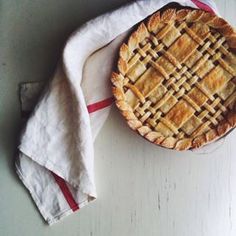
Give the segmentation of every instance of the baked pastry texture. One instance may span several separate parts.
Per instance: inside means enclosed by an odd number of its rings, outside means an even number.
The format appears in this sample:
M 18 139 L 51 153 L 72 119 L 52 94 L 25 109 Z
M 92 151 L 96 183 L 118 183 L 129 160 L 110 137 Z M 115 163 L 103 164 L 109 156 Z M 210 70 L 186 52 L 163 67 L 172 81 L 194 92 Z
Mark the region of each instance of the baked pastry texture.
M 148 140 L 161 146 L 178 150 L 185 150 L 199 147 L 220 138 L 236 126 L 236 32 L 225 20 L 213 14 L 200 10 L 184 9 L 180 10 L 170 9 L 153 14 L 147 21 L 140 24 L 137 29 L 130 36 L 127 42 L 120 47 L 117 71 L 112 73 L 113 93 L 118 107 L 130 127 Z

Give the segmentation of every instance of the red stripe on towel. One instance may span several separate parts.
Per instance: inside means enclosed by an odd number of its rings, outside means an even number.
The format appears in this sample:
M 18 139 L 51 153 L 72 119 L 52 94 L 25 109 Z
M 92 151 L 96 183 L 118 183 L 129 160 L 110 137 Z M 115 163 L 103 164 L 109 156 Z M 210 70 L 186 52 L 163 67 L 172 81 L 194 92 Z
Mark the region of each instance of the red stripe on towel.
M 96 111 L 100 110 L 109 106 L 113 103 L 114 99 L 115 98 L 111 97 L 106 99 L 105 99 L 101 101 L 88 105 L 87 108 L 89 113 L 92 113 Z
M 201 9 L 215 14 L 214 10 L 208 5 L 198 0 L 191 0 L 197 7 Z
M 54 173 L 52 172 L 51 172 L 56 182 L 60 188 L 67 202 L 72 210 L 75 211 L 79 209 L 79 207 L 75 200 L 74 199 L 67 185 L 66 184 L 65 180 L 60 177 Z
M 60 188 L 67 202 L 72 210 L 75 211 L 79 209 L 79 207 L 72 195 L 64 179 L 63 179 L 57 175 L 55 173 L 51 172 L 56 182 Z M 102 109 L 111 105 L 114 100 L 113 97 L 111 97 L 89 105 L 87 107 L 89 113 L 93 113 L 94 112 Z

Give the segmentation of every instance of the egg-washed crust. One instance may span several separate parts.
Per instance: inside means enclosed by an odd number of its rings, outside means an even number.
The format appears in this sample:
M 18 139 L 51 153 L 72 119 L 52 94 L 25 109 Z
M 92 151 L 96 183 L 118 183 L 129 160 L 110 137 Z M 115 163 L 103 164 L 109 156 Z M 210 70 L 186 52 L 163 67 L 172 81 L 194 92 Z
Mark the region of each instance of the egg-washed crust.
M 194 109 L 201 109 L 201 104 L 198 106 L 194 100 L 189 99 L 190 95 L 187 98 L 191 104 L 190 112 L 188 115 L 189 109 L 185 112 L 181 112 L 173 118 L 170 110 L 164 118 L 161 116 L 157 119 L 158 123 L 162 118 L 162 127 L 164 123 L 164 128 L 160 127 L 156 128 L 146 124 L 145 107 L 141 118 L 138 118 L 134 109 L 127 100 L 126 93 L 128 88 L 135 100 L 137 98 L 142 106 L 146 105 L 145 100 L 148 95 L 143 85 L 130 83 L 125 74 L 128 73 L 131 62 L 130 61 L 134 55 L 139 49 L 144 61 L 147 55 L 139 46 L 143 47 L 145 39 L 152 37 L 158 33 L 158 37 L 162 38 L 164 34 L 166 34 L 165 30 L 157 32 L 161 24 L 166 24 L 173 25 L 173 22 L 178 22 L 179 25 L 184 22 L 188 24 L 201 23 L 206 25 L 211 29 L 220 33 L 225 39 L 231 54 L 235 55 L 236 47 L 236 32 L 225 20 L 213 14 L 201 10 L 183 9 L 179 10 L 173 9 L 167 9 L 162 13 L 158 11 L 148 18 L 147 22 L 142 22 L 134 32 L 130 36 L 127 43 L 123 43 L 120 48 L 117 66 L 117 71 L 112 73 L 111 80 L 113 84 L 113 92 L 116 102 L 117 107 L 125 118 L 130 127 L 152 143 L 168 148 L 179 150 L 186 150 L 200 147 L 206 144 L 214 141 L 225 135 L 236 126 L 236 118 L 235 89 L 228 103 L 233 102 L 233 107 L 216 126 L 207 130 L 207 132 L 202 132 L 204 124 L 201 124 L 199 130 L 195 130 L 188 136 L 179 133 L 178 128 L 182 126 L 183 116 L 190 117 Z M 157 71 L 151 72 L 150 76 L 155 79 L 155 83 L 159 84 L 158 77 L 155 73 L 161 74 L 161 77 L 168 79 L 168 75 L 162 67 L 156 63 L 151 63 Z M 234 59 L 232 65 L 227 65 L 221 58 L 220 65 L 224 67 L 227 72 L 233 76 L 232 80 L 235 85 L 236 78 L 236 66 Z M 190 29 L 188 33 L 201 45 L 201 35 L 204 42 L 205 33 L 204 30 L 198 30 L 199 37 L 193 36 Z M 178 68 L 181 64 L 169 53 L 164 55 L 170 62 Z M 217 85 L 211 83 L 211 79 L 215 77 L 209 77 L 204 83 L 213 91 Z M 185 100 L 178 103 L 179 108 L 185 109 Z M 166 126 L 173 135 L 164 134 Z M 225 107 L 220 105 L 221 112 L 225 111 Z M 172 89 L 175 93 L 178 89 L 174 91 L 175 82 L 171 86 Z M 210 122 L 217 122 L 214 118 L 210 117 Z M 214 98 L 209 93 L 209 97 L 212 97 L 211 101 L 214 103 Z M 212 107 L 206 105 L 206 108 L 211 111 Z M 186 92 L 188 92 L 188 84 L 185 85 Z M 200 83 L 199 90 L 204 91 Z M 168 91 L 164 96 L 170 97 Z M 175 112 L 179 113 L 177 107 Z M 149 89 L 154 85 L 150 84 Z M 182 99 L 183 95 L 178 95 Z M 159 108 L 162 104 L 157 105 Z M 175 120 L 174 124 L 171 119 Z M 182 57 L 179 54 L 179 59 Z

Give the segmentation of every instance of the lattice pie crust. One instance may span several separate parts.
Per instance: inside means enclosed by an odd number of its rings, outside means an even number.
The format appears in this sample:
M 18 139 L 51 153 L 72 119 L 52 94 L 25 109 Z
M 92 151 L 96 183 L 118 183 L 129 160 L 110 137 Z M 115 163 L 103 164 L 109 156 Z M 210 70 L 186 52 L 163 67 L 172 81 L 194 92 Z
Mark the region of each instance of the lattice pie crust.
M 152 15 L 146 23 L 141 23 L 135 32 L 131 34 L 127 43 L 121 44 L 117 66 L 117 71 L 112 73 L 113 93 L 116 100 L 116 104 L 126 119 L 129 126 L 148 140 L 164 147 L 180 150 L 184 150 L 199 147 L 215 140 L 224 135 L 236 126 L 236 32 L 226 21 L 212 14 L 199 10 L 185 9 L 181 10 L 169 9 L 162 13 L 158 12 Z

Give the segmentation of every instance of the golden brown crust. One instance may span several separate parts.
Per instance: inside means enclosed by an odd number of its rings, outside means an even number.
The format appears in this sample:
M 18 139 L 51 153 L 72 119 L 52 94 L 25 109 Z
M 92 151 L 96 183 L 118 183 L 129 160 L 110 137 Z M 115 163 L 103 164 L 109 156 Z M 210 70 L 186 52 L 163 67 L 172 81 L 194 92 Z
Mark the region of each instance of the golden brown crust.
M 125 61 L 127 61 L 130 57 L 130 52 L 128 46 L 124 43 L 123 43 L 120 48 L 119 54 L 120 58 L 121 58 Z
M 130 127 L 151 142 L 169 148 L 179 150 L 185 150 L 193 148 L 197 148 L 214 141 L 223 136 L 236 126 L 236 115 L 235 106 L 235 96 L 226 94 L 233 89 L 228 88 L 222 89 L 234 75 L 230 86 L 235 86 L 236 66 L 236 55 L 227 52 L 228 48 L 234 53 L 236 49 L 236 32 L 225 20 L 213 14 L 200 10 L 181 9 L 183 10 L 168 9 L 161 14 L 159 11 L 155 13 L 148 19 L 147 23 L 141 23 L 135 32 L 132 33 L 127 43 L 123 43 L 120 48 L 118 64 L 118 73 L 112 73 L 111 80 L 113 84 L 113 93 L 116 99 L 116 104 L 122 113 Z M 182 37 L 175 30 L 173 26 L 176 21 L 179 22 L 180 27 L 184 27 L 191 22 L 192 26 L 186 29 L 188 34 Z M 203 43 L 208 37 L 215 42 L 214 47 L 219 49 L 220 52 L 226 54 L 226 58 L 227 62 L 220 58 L 220 54 L 213 51 L 216 50 Z M 222 47 L 224 39 L 212 39 L 211 30 L 218 32 L 224 36 L 226 45 Z M 158 57 L 156 52 L 160 51 L 163 54 L 163 45 L 157 40 L 163 40 L 166 47 L 171 49 L 165 52 L 165 57 Z M 194 73 L 193 78 L 186 78 L 179 76 L 178 73 L 183 72 L 186 77 L 191 76 L 186 70 L 190 67 Z M 197 49 L 200 44 L 207 53 L 203 56 L 197 54 Z M 175 67 L 179 68 L 180 72 L 175 72 L 174 77 L 170 78 L 168 71 L 173 71 Z M 143 63 L 149 63 L 155 70 L 154 72 L 144 66 Z M 151 40 L 152 44 L 155 45 L 155 50 L 145 42 L 146 39 Z M 163 86 L 161 81 L 167 80 L 169 92 Z M 217 60 L 219 65 L 214 67 L 214 64 L 208 60 L 211 56 L 214 63 Z M 160 96 L 163 94 L 162 100 L 156 103 L 156 96 Z M 226 113 L 231 106 L 235 107 L 227 114 L 222 116 L 221 113 Z M 182 49 L 173 57 L 172 51 L 176 52 L 178 47 Z M 205 63 L 208 63 L 206 67 L 211 68 L 210 74 L 205 68 Z M 213 94 L 219 93 L 220 98 L 215 99 Z M 149 106 L 151 102 L 155 102 L 155 108 Z M 169 111 L 168 103 L 175 107 Z M 225 105 L 220 104 L 221 98 L 225 100 Z M 158 120 L 162 123 L 152 127 Z M 199 82 L 196 80 L 201 77 L 204 78 Z M 191 118 L 198 111 L 198 116 Z M 217 120 L 219 116 L 221 120 L 219 124 Z M 138 61 L 141 55 L 142 63 Z M 191 84 L 196 84 L 193 90 Z M 135 114 L 138 110 L 139 118 Z M 187 66 L 181 67 L 184 62 Z M 204 118 L 209 120 L 203 123 Z M 139 55 L 134 54 L 135 49 Z M 190 79 L 189 84 L 185 80 Z M 207 114 L 214 114 L 212 117 Z M 158 38 L 153 36 L 157 34 Z M 138 46 L 142 43 L 142 47 Z M 214 108 L 218 106 L 218 110 Z
M 190 138 L 185 138 L 187 139 L 182 139 L 177 141 L 175 148 L 175 149 L 180 151 L 189 149 L 192 145 L 192 139 Z
M 127 61 L 122 58 L 120 58 L 118 62 L 118 67 L 119 71 L 122 75 L 126 74 L 128 68 L 127 63 Z
M 155 32 L 157 27 L 161 19 L 160 17 L 160 13 L 158 10 L 158 12 L 152 15 L 149 20 L 147 24 L 148 31 L 156 33 Z

